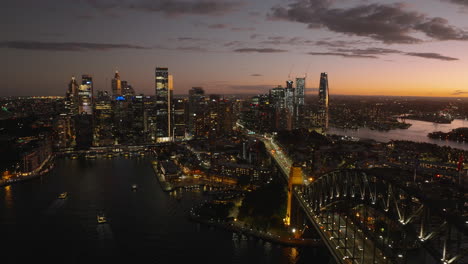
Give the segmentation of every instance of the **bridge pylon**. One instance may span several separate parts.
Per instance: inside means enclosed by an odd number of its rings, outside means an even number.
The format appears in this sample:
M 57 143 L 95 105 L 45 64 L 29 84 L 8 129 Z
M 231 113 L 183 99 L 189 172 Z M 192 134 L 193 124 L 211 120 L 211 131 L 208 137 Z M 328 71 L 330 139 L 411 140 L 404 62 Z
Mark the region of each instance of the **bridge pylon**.
M 293 186 L 297 185 L 301 185 L 304 183 L 303 178 L 302 168 L 298 165 L 297 164 L 293 164 L 290 169 L 288 180 L 287 201 L 287 205 L 286 216 L 284 219 L 284 224 L 288 227 L 291 223 L 291 214 L 292 202 L 293 190 Z

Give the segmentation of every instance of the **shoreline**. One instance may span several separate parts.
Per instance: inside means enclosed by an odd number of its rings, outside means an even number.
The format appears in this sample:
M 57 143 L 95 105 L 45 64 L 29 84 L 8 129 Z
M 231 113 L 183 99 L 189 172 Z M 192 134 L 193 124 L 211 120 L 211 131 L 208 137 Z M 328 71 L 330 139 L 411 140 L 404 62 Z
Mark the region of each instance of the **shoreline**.
M 161 186 L 162 190 L 166 192 L 170 192 L 174 189 L 171 184 L 170 184 L 164 180 L 158 171 L 157 166 L 157 162 L 152 161 L 151 164 L 152 167 L 157 179 Z
M 221 228 L 227 231 L 240 234 L 247 236 L 253 237 L 268 242 L 284 246 L 293 247 L 320 247 L 325 246 L 320 239 L 314 239 L 292 238 L 284 238 L 274 234 L 261 232 L 247 228 L 241 226 L 232 222 L 216 222 L 218 221 L 204 219 L 199 216 L 195 216 L 192 212 L 189 215 L 189 220 L 202 224 L 218 228 Z
M 0 180 L 0 187 L 6 186 L 34 179 L 40 177 L 49 172 L 53 169 L 55 165 L 54 160 L 55 162 L 55 154 L 50 154 L 48 158 L 37 168 L 33 171 L 28 173 L 32 173 L 29 175 L 23 176 L 19 176 L 6 180 Z M 33 172 L 37 170 L 39 170 L 37 172 Z

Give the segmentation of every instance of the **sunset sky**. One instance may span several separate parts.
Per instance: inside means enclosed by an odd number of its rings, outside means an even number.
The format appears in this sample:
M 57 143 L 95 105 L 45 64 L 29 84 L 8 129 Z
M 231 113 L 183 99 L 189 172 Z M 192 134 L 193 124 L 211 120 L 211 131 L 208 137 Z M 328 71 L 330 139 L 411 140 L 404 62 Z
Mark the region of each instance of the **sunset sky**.
M 64 95 L 71 75 L 92 74 L 95 83 L 94 90 L 110 90 L 110 81 L 115 70 L 134 87 L 137 93 L 154 94 L 154 67 L 167 67 L 174 78 L 175 94 L 185 94 L 192 86 L 203 86 L 207 93 L 229 94 L 238 93 L 265 93 L 271 88 L 285 84 L 286 79 L 307 75 L 306 87 L 315 93 L 321 72 L 329 72 L 330 94 L 425 96 L 468 96 L 468 0 L 418 0 L 394 1 L 357 0 L 131 0 L 15 0 L 2 2 L 0 49 L 2 85 L 0 96 L 19 95 Z

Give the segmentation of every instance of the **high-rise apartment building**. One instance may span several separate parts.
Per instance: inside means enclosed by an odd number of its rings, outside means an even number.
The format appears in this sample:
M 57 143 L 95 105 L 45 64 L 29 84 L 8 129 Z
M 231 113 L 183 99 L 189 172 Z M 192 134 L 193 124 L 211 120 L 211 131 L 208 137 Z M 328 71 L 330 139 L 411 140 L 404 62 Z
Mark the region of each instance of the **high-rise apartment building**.
M 172 76 L 168 72 L 168 68 L 157 67 L 155 71 L 155 89 L 156 125 L 155 138 L 157 142 L 171 141 L 173 136 L 172 133 L 173 128 L 171 109 L 172 98 L 173 88 L 173 83 Z

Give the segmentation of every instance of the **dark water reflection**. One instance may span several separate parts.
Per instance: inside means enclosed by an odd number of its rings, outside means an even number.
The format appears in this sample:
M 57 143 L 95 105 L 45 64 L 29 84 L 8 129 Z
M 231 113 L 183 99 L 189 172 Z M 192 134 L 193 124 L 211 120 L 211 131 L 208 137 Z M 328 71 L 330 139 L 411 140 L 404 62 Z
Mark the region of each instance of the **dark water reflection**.
M 333 134 L 351 136 L 366 139 L 372 139 L 381 142 L 387 142 L 391 140 L 408 140 L 418 142 L 423 142 L 435 144 L 442 146 L 448 146 L 461 149 L 468 150 L 468 143 L 443 140 L 430 139 L 426 134 L 437 131 L 449 132 L 453 129 L 461 127 L 468 127 L 468 120 L 456 119 L 450 124 L 441 124 L 415 120 L 407 120 L 404 121 L 413 125 L 407 129 L 398 129 L 387 131 L 372 130 L 367 128 L 363 128 L 356 130 L 350 130 L 331 127 L 328 134 Z
M 148 159 L 133 159 L 115 158 L 111 160 L 74 160 L 64 159 L 58 160 L 54 170 L 42 178 L 0 188 L 0 232 L 2 259 L 1 263 L 105 263 L 129 261 L 133 263 L 322 263 L 328 263 L 327 252 L 307 249 L 286 248 L 252 239 L 240 238 L 231 233 L 190 222 L 187 218 L 188 209 L 205 198 L 201 191 L 179 193 L 181 200 L 161 191 Z M 97 224 L 97 213 L 100 209 L 104 211 L 108 219 L 106 224 Z M 68 191 L 68 197 L 64 200 L 59 199 L 58 194 Z M 138 191 L 130 190 L 133 183 L 138 185 Z

